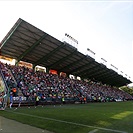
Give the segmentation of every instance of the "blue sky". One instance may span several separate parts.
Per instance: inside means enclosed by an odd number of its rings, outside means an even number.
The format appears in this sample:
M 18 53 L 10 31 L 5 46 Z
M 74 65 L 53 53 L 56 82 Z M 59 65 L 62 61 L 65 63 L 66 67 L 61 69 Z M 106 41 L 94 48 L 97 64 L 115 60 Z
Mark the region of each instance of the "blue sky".
M 67 33 L 73 37 L 79 42 L 78 46 L 78 50 L 86 54 L 88 48 L 95 52 L 96 54 L 95 56 L 96 60 L 100 60 L 100 58 L 104 58 L 107 62 L 108 67 L 111 63 L 118 68 L 118 71 L 122 71 L 130 77 L 133 82 L 133 22 L 133 1 L 106 1 L 108 2 L 102 1 L 60 1 L 33 1 L 29 1 L 0 1 L 0 31 L 1 29 L 0 36 L 0 42 L 17 20 L 19 18 L 23 19 L 58 39 L 62 41 L 64 37 L 65 33 Z

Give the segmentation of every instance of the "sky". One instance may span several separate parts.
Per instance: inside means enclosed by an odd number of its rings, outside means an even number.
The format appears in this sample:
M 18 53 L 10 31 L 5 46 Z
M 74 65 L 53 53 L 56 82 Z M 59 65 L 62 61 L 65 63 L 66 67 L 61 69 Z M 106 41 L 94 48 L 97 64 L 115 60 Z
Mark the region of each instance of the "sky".
M 80 52 L 87 54 L 87 47 L 91 50 L 96 53 L 95 56 L 96 62 L 103 58 L 107 61 L 106 65 L 110 68 L 110 64 L 118 68 L 117 72 L 123 71 L 123 75 L 128 74 L 127 78 L 133 81 L 133 21 L 133 0 L 110 0 L 92 0 L 94 1 L 86 0 L 72 0 L 74 1 L 66 0 L 67 1 L 56 0 L 52 1 L 52 0 L 47 1 L 45 0 L 33 0 L 35 1 L 30 0 L 26 1 L 27 0 L 20 1 L 4 0 L 0 0 L 0 43 L 7 33 L 19 18 L 21 18 L 26 21 L 61 41 L 63 41 L 66 32 L 67 33 L 78 41 L 78 45 L 77 47 Z

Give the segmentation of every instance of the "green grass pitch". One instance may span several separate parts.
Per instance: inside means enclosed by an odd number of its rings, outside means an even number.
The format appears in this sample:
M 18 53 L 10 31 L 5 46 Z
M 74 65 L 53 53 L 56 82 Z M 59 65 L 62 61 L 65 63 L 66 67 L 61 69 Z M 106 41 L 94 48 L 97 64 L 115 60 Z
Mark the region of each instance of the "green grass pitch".
M 55 107 L 52 105 L 48 105 L 43 107 L 39 106 L 36 108 L 33 106 L 29 108 L 27 107 L 22 107 L 17 109 L 13 108 L 12 109 L 6 108 L 6 110 L 0 112 L 0 116 L 3 116 L 7 118 L 13 119 L 22 123 L 28 124 L 37 127 L 51 131 L 55 133 L 133 133 L 133 101 L 129 101 L 131 102 L 119 102 L 99 103 L 78 104 L 61 105 L 63 106 L 57 105 Z

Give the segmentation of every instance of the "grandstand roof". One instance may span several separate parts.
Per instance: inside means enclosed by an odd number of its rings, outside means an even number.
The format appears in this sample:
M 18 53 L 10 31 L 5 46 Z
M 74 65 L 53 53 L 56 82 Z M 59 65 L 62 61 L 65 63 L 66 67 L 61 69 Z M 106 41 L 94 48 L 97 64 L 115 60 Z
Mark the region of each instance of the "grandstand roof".
M 104 65 L 95 61 L 91 56 L 85 55 L 80 52 L 74 47 L 66 42 L 62 42 L 58 40 L 50 35 L 32 25 L 25 21 L 19 18 L 18 20 L 11 29 L 2 41 L 0 47 L 1 51 L 1 55 L 4 56 L 16 59 L 19 61 L 25 61 L 31 63 L 35 65 L 45 66 L 45 67 L 50 69 L 54 69 L 61 72 L 65 72 L 68 74 L 72 74 L 87 79 L 91 79 L 95 80 L 100 81 L 105 84 L 108 84 L 114 86 L 122 86 L 130 83 L 132 82 L 128 79 L 119 74 L 113 70 L 108 68 Z

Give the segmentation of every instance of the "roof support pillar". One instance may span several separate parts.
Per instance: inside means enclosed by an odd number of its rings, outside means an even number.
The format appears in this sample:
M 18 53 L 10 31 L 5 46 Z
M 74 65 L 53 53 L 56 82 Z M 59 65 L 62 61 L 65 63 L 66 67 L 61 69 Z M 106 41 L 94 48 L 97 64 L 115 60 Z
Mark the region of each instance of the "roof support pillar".
M 46 73 L 48 73 L 49 75 L 50 68 L 47 67 L 46 69 Z

